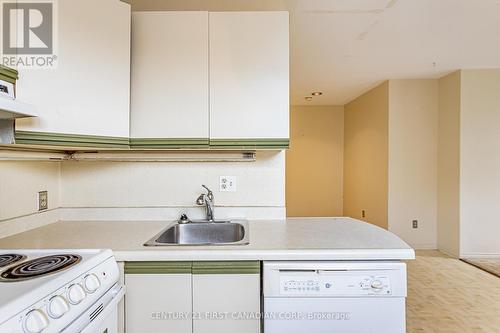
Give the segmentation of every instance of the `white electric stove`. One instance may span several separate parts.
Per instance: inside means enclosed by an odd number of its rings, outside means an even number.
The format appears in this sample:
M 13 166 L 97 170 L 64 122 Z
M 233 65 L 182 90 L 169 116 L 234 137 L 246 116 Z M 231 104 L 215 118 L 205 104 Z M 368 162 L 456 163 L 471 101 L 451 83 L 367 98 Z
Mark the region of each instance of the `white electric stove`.
M 5 333 L 99 332 L 116 333 L 118 324 L 117 313 L 117 304 L 123 297 L 125 287 L 118 285 L 119 275 L 118 267 L 111 250 L 16 250 L 0 250 L 0 332 Z

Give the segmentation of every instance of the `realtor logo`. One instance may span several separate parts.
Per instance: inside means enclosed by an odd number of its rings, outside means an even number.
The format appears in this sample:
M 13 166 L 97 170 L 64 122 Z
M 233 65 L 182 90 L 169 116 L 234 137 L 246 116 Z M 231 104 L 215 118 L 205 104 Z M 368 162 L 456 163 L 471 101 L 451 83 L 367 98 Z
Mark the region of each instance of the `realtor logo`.
M 53 51 L 53 3 L 3 3 L 3 49 L 5 54 L 51 54 Z
M 25 1 L 1 0 L 2 35 L 2 63 L 7 66 L 12 67 L 54 67 L 54 63 L 57 58 L 54 53 L 55 17 L 55 0 L 38 1 L 38 0 Z

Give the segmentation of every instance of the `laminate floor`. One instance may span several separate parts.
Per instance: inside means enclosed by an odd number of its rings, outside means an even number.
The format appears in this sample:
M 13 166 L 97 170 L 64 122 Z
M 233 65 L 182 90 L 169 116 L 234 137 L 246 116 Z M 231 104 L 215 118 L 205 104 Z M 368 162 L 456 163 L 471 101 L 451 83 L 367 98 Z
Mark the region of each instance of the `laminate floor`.
M 500 333 L 500 278 L 459 260 L 447 256 L 437 251 L 417 251 L 417 259 L 408 262 L 407 333 L 474 333 L 478 332 L 495 333 Z

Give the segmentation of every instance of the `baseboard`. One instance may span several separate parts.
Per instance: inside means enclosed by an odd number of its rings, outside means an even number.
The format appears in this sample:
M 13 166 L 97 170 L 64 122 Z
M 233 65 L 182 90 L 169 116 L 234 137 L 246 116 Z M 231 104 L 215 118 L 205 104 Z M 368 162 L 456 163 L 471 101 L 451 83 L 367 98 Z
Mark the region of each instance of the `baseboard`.
M 437 250 L 437 244 L 418 244 L 408 243 L 413 249 L 418 250 Z
M 464 254 L 460 254 L 460 258 L 463 259 L 500 259 L 500 253 L 462 253 Z
M 440 248 L 438 246 L 438 251 L 442 252 L 444 254 L 453 258 L 459 258 L 459 255 L 454 253 L 453 252 L 446 249 Z

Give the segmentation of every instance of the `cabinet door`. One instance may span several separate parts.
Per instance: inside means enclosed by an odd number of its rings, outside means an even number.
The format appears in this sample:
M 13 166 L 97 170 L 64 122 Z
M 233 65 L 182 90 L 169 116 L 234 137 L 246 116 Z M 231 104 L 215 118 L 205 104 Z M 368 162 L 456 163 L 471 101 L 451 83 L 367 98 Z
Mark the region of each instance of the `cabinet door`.
M 194 262 L 193 267 L 193 311 L 196 316 L 193 321 L 193 332 L 198 333 L 211 333 L 215 332 L 222 333 L 258 333 L 260 329 L 260 321 L 257 316 L 260 311 L 260 283 L 259 262 Z
M 208 125 L 208 12 L 134 12 L 132 16 L 132 81 L 131 104 L 131 146 L 141 148 L 160 148 L 198 146 L 208 146 Z
M 210 48 L 210 133 L 211 145 L 240 145 L 257 143 L 268 144 L 288 142 L 289 132 L 289 27 L 287 12 L 215 12 L 209 14 Z
M 190 267 L 192 263 L 158 262 L 134 262 L 125 264 L 125 283 L 126 287 L 125 304 L 125 323 L 126 333 L 138 333 L 149 332 L 168 333 L 172 332 L 181 333 L 192 333 L 192 321 L 190 315 L 192 311 L 192 289 Z
M 39 69 L 19 68 L 18 99 L 36 107 L 39 118 L 21 119 L 16 121 L 16 143 L 88 146 L 100 146 L 108 144 L 112 146 L 128 146 L 129 129 L 130 61 L 130 5 L 118 0 L 73 0 L 57 2 L 55 38 L 55 53 L 57 57 L 57 66 L 52 69 Z

